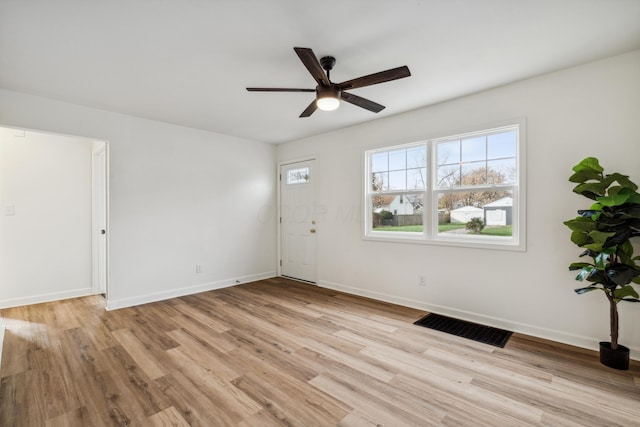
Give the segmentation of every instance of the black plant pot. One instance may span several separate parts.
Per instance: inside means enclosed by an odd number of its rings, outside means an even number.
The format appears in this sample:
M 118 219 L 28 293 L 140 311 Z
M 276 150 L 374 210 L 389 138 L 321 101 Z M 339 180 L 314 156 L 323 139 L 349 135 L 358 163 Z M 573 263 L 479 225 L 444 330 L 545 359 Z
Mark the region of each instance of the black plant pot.
M 617 350 L 611 350 L 611 342 L 599 342 L 600 350 L 600 361 L 603 365 L 620 370 L 629 370 L 630 349 L 619 344 Z

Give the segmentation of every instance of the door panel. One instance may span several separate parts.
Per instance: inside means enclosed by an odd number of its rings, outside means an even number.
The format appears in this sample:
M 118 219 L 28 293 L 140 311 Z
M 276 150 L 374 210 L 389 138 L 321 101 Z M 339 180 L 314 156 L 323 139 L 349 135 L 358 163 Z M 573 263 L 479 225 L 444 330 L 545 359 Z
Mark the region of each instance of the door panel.
M 316 279 L 316 238 L 317 222 L 315 216 L 316 205 L 315 200 L 315 159 L 281 166 L 281 204 L 280 208 L 281 218 L 281 259 L 281 275 L 315 283 Z

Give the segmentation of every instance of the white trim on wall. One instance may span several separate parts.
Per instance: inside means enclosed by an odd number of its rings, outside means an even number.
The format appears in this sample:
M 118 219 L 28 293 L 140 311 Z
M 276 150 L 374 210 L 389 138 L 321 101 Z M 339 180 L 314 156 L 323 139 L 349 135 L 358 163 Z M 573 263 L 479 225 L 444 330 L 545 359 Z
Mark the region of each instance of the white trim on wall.
M 68 290 L 61 292 L 56 292 L 31 296 L 9 299 L 0 300 L 0 309 L 4 309 L 14 307 L 36 304 L 61 300 L 72 298 L 88 296 L 93 295 L 93 290 L 91 286 L 87 288 L 84 288 L 72 290 Z
M 575 346 L 595 351 L 599 351 L 599 341 L 587 336 L 575 335 L 558 330 L 542 328 L 537 326 L 508 320 L 445 306 L 427 303 L 360 288 L 343 285 L 336 283 L 318 280 L 317 286 L 326 288 L 376 300 L 400 305 L 425 311 L 498 328 Z M 640 360 L 640 347 L 631 346 L 631 359 Z
M 106 305 L 107 310 L 112 310 L 135 306 L 183 296 L 189 295 L 225 288 L 245 283 L 277 277 L 275 270 L 266 272 L 229 279 L 200 284 L 192 286 L 177 288 L 167 291 L 116 300 L 109 300 Z

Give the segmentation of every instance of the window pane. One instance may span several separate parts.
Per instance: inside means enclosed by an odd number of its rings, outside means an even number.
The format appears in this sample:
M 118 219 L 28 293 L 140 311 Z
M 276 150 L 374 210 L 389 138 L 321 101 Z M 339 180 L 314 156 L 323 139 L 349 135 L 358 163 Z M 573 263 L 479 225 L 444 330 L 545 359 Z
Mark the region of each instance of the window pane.
M 370 154 L 371 178 L 371 191 L 395 191 L 411 189 L 424 189 L 426 184 L 426 163 L 427 152 L 425 143 L 408 148 L 402 148 L 394 149 L 383 152 L 378 152 Z
M 371 172 L 383 172 L 388 170 L 388 152 L 382 152 L 380 153 L 376 153 L 371 155 Z
M 405 169 L 400 171 L 393 171 L 389 172 L 389 190 L 406 190 L 406 173 Z
M 516 159 L 514 158 L 506 158 L 508 159 L 496 160 L 491 160 L 487 162 L 487 178 L 489 184 L 514 184 L 517 178 Z
M 460 140 L 445 142 L 437 144 L 437 164 L 440 165 L 455 164 L 459 164 L 460 160 Z
M 470 162 L 482 160 L 486 160 L 486 140 L 485 136 L 480 136 L 482 137 L 477 137 L 465 139 L 462 139 L 461 144 L 461 158 L 462 162 Z
M 471 235 L 494 236 L 512 236 L 513 216 L 513 200 L 511 191 L 485 191 L 481 192 L 441 192 L 438 196 L 438 235 Z M 475 218 L 480 218 L 482 226 L 480 230 L 476 229 L 467 229 L 467 224 Z
M 297 184 L 306 183 L 310 180 L 309 173 L 309 167 L 304 168 L 292 169 L 287 172 L 287 184 Z
M 455 187 L 460 185 L 460 165 L 450 165 L 448 166 L 442 166 L 438 167 L 437 176 L 437 181 L 436 186 L 439 188 L 450 188 Z
M 377 192 L 380 191 L 388 190 L 388 173 L 384 172 L 385 173 L 373 173 L 371 181 L 372 184 L 371 191 Z
M 388 152 L 389 156 L 389 171 L 396 170 L 406 169 L 406 149 L 402 149 L 400 150 L 396 150 Z
M 374 231 L 406 232 L 415 233 L 423 233 L 423 217 L 424 193 L 416 193 L 414 194 L 375 196 L 371 196 L 372 210 L 372 214 L 371 223 Z
M 419 169 L 411 169 L 407 170 L 407 189 L 424 189 L 426 185 L 426 168 L 421 168 Z
M 462 168 L 461 184 L 464 186 L 478 185 L 482 185 L 486 184 L 486 177 L 487 173 L 486 164 L 483 160 L 483 162 L 476 162 L 463 165 Z
M 421 146 L 407 149 L 407 168 L 422 168 L 426 167 L 426 147 L 423 145 Z
M 498 159 L 511 157 L 515 158 L 516 154 L 516 146 L 517 142 L 516 135 L 516 131 L 511 131 L 498 134 L 488 135 L 487 150 L 488 148 L 487 159 Z

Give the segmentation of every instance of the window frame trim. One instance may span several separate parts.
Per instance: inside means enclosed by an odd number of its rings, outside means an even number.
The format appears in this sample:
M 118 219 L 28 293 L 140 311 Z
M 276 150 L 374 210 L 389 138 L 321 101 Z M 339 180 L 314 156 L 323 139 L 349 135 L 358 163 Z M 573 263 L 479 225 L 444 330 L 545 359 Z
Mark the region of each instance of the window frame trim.
M 362 175 L 364 182 L 363 224 L 361 228 L 362 240 L 369 241 L 431 245 L 514 251 L 526 252 L 526 142 L 527 138 L 526 117 L 521 117 L 488 124 L 475 126 L 455 132 L 442 132 L 440 135 L 395 145 L 378 146 L 364 149 L 362 153 L 364 171 Z M 500 129 L 512 128 L 517 127 L 516 157 L 517 171 L 516 184 L 487 185 L 486 188 L 505 188 L 511 190 L 513 199 L 512 214 L 517 226 L 508 242 L 500 236 L 442 236 L 437 233 L 437 215 L 434 215 L 433 207 L 437 205 L 437 195 L 443 192 L 458 191 L 462 192 L 478 188 L 478 186 L 457 187 L 453 189 L 440 189 L 433 186 L 437 169 L 436 149 L 437 143 L 462 137 L 499 133 Z M 426 145 L 427 154 L 426 188 L 420 191 L 412 190 L 396 190 L 383 192 L 384 195 L 394 195 L 424 193 L 424 222 L 423 233 L 392 231 L 375 231 L 371 225 L 373 209 L 370 199 L 372 194 L 370 191 L 371 157 L 374 153 L 415 146 Z

